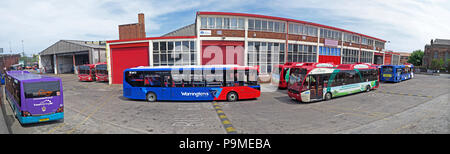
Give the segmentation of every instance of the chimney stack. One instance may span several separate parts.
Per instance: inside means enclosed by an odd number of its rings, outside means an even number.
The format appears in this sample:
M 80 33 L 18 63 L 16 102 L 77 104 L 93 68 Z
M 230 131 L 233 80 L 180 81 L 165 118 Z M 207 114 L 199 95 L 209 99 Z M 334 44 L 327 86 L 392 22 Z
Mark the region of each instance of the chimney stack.
M 141 35 L 138 37 L 142 38 L 145 38 L 146 37 L 145 26 L 145 20 L 144 15 L 143 13 L 139 13 L 138 16 L 139 31 L 141 31 L 137 34 Z
M 119 25 L 119 38 L 120 40 L 131 39 L 137 39 L 144 38 L 146 37 L 145 28 L 145 18 L 143 13 L 139 13 L 138 16 L 138 23 L 130 24 Z

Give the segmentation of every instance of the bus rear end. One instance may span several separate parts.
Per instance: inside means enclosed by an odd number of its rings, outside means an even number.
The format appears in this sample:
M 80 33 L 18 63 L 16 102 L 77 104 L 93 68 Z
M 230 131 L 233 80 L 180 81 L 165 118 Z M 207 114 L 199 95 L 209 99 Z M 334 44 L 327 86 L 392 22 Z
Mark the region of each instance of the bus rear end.
M 388 81 L 394 81 L 395 75 L 394 70 L 394 66 L 388 65 L 386 66 L 381 66 L 381 69 L 380 80 L 385 82 Z
M 100 63 L 102 64 L 97 64 L 95 67 L 95 74 L 96 78 L 95 76 L 96 81 L 100 81 L 104 82 L 108 81 L 108 74 L 107 67 L 106 63 Z
M 285 67 L 285 66 L 281 64 L 276 66 L 275 66 L 273 71 L 272 72 L 272 77 L 271 81 L 273 85 L 277 85 L 279 89 L 280 88 L 286 88 L 287 86 L 287 84 L 285 80 L 283 71 Z
M 18 117 L 21 123 L 25 124 L 30 123 L 35 123 L 49 121 L 59 120 L 64 118 L 63 90 L 61 80 L 56 78 L 51 79 L 26 81 L 22 83 L 23 90 L 22 91 L 22 102 L 21 113 L 17 113 L 20 115 L 16 117 Z
M 307 70 L 305 68 L 297 67 L 293 67 L 290 71 L 288 85 L 288 96 L 295 100 L 302 101 L 301 94 L 303 91 L 307 90 L 305 86 L 305 89 L 303 86 L 303 82 L 307 74 Z

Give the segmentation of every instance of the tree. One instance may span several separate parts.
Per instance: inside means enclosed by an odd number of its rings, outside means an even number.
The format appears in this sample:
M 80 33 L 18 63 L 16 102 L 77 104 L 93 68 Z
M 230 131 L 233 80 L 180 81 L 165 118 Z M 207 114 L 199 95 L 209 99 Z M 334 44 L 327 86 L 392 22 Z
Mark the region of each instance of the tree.
M 422 61 L 424 54 L 425 53 L 421 50 L 415 50 L 409 57 L 407 62 L 413 64 L 415 66 L 420 66 L 422 65 Z
M 444 64 L 444 60 L 442 58 L 440 59 L 433 59 L 431 62 L 431 66 L 429 67 L 433 70 L 438 70 L 443 69 Z

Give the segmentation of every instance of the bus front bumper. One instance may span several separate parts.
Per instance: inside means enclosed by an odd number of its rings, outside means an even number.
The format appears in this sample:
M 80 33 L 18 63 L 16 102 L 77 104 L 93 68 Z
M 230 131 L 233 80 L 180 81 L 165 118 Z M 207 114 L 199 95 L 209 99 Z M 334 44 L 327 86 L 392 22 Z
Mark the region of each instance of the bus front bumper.
M 301 98 L 301 97 L 300 93 L 296 94 L 297 93 L 288 92 L 288 96 L 293 99 L 300 101 L 302 101 Z
M 56 113 L 47 115 L 37 116 L 21 117 L 19 117 L 20 120 L 22 124 L 36 123 L 50 121 L 59 120 L 64 118 L 64 112 L 59 112 L 61 113 Z

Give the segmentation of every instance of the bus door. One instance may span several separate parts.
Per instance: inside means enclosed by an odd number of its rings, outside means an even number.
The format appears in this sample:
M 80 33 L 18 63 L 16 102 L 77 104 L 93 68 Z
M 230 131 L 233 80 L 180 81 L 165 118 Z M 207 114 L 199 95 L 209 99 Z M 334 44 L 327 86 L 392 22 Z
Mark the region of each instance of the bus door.
M 324 76 L 322 75 L 311 75 L 310 78 L 310 89 L 311 93 L 310 98 L 313 99 L 319 99 L 323 98 L 323 92 L 324 84 L 323 80 Z
M 161 90 L 160 96 L 162 96 L 162 97 L 161 99 L 167 100 L 165 99 L 170 99 L 172 95 L 172 84 L 173 86 L 171 75 L 169 74 L 164 74 L 161 76 L 163 80 Z

